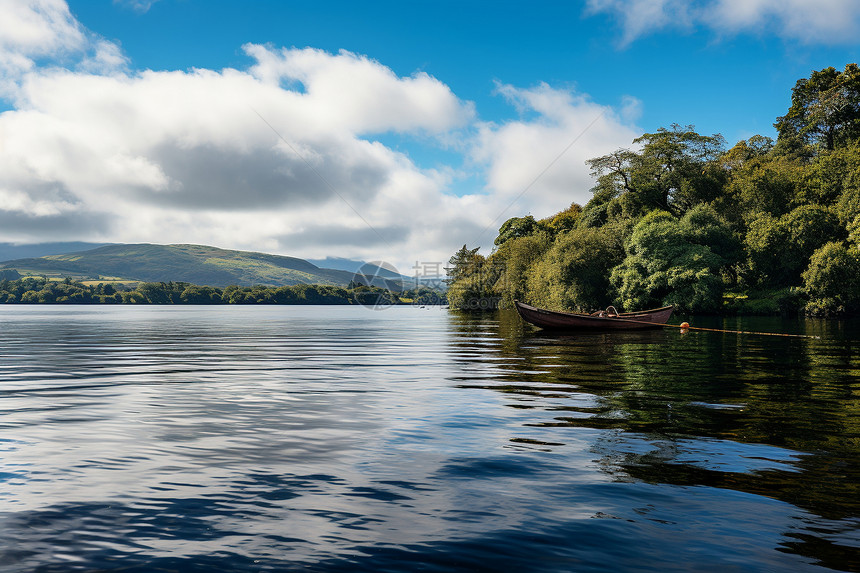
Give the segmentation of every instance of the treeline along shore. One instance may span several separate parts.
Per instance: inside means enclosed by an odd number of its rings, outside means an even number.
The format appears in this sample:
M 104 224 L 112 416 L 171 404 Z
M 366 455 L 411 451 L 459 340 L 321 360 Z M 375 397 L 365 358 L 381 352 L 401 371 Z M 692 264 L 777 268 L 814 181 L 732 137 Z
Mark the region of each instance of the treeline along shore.
M 90 285 L 68 279 L 60 281 L 28 277 L 14 280 L 0 279 L 0 303 L 12 304 L 228 304 L 363 305 L 381 307 L 404 304 L 435 305 L 448 303 L 443 292 L 425 287 L 397 291 L 373 286 L 353 284 L 346 288 L 336 286 L 303 284 L 275 287 L 260 286 L 246 287 L 233 285 L 225 288 L 202 286 L 181 282 L 141 282 L 135 288 L 109 283 Z
M 452 308 L 482 308 L 476 301 L 497 301 L 503 308 L 516 299 L 551 309 L 588 311 L 612 304 L 630 311 L 673 304 L 684 312 L 760 314 L 793 313 L 826 316 L 860 313 L 860 68 L 850 63 L 842 72 L 830 66 L 796 82 L 787 113 L 776 119 L 777 139 L 757 135 L 728 148 L 722 135 L 699 135 L 692 126 L 663 128 L 635 139 L 632 146 L 588 161 L 596 181 L 590 200 L 583 207 L 577 204 L 541 221 L 530 216 L 510 218 L 501 227 L 492 253 L 485 257 L 465 244 L 450 260 L 448 297 Z

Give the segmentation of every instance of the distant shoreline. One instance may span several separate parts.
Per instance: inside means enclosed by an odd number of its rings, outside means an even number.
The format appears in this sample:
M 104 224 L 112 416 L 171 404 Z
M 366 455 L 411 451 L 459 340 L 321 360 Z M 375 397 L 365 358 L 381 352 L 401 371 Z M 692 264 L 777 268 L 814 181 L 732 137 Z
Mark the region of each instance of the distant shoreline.
M 445 292 L 425 287 L 397 290 L 352 283 L 348 288 L 326 285 L 300 284 L 288 286 L 244 286 L 232 285 L 224 288 L 196 285 L 183 282 L 141 282 L 133 289 L 110 283 L 86 284 L 67 278 L 61 281 L 30 277 L 12 280 L 6 279 L 0 280 L 0 304 L 89 305 L 277 305 L 360 305 L 374 307 L 402 305 L 447 305 Z

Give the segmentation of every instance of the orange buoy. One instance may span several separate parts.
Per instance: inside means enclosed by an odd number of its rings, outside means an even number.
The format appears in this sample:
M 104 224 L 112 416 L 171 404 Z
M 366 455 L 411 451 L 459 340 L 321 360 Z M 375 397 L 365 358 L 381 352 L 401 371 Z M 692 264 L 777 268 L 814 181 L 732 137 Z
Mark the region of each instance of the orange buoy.
M 688 322 L 683 322 L 680 324 L 680 328 L 685 329 L 689 328 L 690 326 Z

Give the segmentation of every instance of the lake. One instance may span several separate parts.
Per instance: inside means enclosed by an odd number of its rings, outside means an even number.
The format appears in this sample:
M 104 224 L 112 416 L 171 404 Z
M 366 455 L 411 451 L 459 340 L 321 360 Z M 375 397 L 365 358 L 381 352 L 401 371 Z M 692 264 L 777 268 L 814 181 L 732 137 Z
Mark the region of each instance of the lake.
M 811 334 L 821 339 L 771 337 L 668 330 L 553 337 L 524 325 L 514 313 L 458 314 L 441 309 L 285 306 L 117 307 L 5 305 L 0 316 L 0 571 L 10 572 L 125 571 L 547 571 L 860 571 L 860 330 L 856 322 L 706 317 L 689 319 L 694 326 Z

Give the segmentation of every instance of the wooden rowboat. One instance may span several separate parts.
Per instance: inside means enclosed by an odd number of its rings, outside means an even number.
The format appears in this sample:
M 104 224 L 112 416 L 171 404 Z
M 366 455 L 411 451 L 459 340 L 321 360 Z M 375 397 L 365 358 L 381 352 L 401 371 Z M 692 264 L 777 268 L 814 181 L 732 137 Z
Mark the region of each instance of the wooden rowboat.
M 654 328 L 658 328 L 667 322 L 671 315 L 674 307 L 670 306 L 638 312 L 626 313 L 601 313 L 593 315 L 552 311 L 531 306 L 514 300 L 517 311 L 524 320 L 534 325 L 545 329 L 564 330 L 636 330 Z

